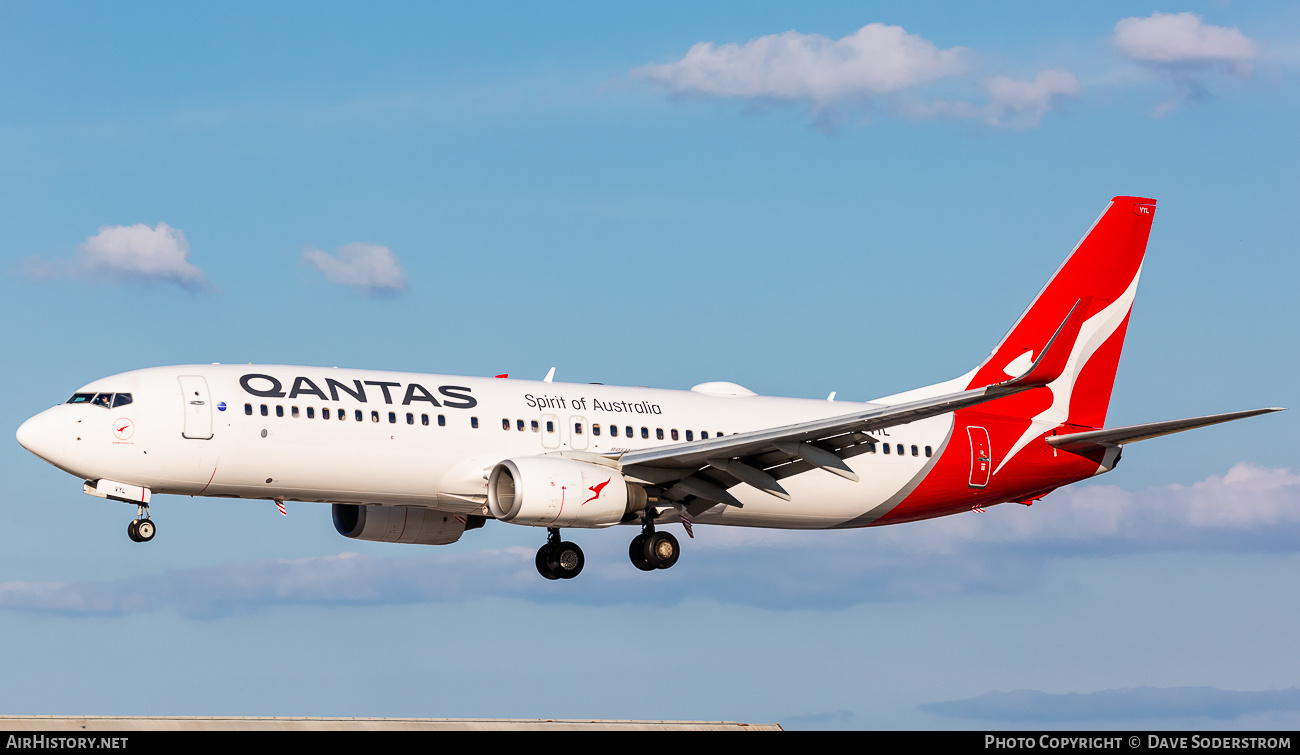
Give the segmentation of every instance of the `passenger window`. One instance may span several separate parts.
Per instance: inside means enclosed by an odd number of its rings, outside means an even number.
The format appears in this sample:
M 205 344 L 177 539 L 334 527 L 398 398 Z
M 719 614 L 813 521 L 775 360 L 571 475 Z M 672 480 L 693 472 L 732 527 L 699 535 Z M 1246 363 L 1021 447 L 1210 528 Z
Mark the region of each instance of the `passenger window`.
M 477 417 L 471 417 L 471 427 L 475 429 L 479 428 L 479 421 Z
M 276 416 L 281 418 L 285 416 L 284 413 L 284 409 L 282 405 L 276 405 Z
M 408 425 L 414 425 L 415 421 L 413 413 L 406 413 L 406 421 Z M 426 422 L 427 425 L 427 419 Z
M 904 455 L 904 448 L 903 444 L 896 444 L 896 451 L 897 455 Z
M 703 440 L 708 439 L 709 435 L 707 431 L 702 431 L 700 435 L 702 441 Z
M 299 417 L 299 407 L 295 406 L 291 406 L 291 415 L 294 419 Z
M 390 424 L 395 424 L 397 421 L 396 413 L 390 411 L 388 414 L 388 419 Z
M 581 435 L 583 432 L 583 424 L 579 422 L 580 423 L 575 423 L 574 427 L 574 431 L 575 435 Z
M 372 422 L 379 423 L 380 419 L 378 411 L 372 410 L 371 414 L 372 416 Z
M 309 419 L 315 419 L 315 412 L 314 407 L 307 407 L 306 412 L 306 417 Z
M 882 444 L 883 446 L 883 451 L 886 455 L 891 453 L 891 448 L 890 444 Z
M 251 403 L 245 403 L 245 414 L 251 416 L 253 413 L 253 409 Z
M 911 456 L 915 457 L 919 456 L 919 450 L 917 445 L 911 445 Z
M 867 448 L 867 453 L 876 453 L 877 451 L 876 444 L 871 442 L 865 444 Z
M 932 456 L 932 447 L 930 446 L 925 446 L 925 456 L 928 458 Z
M 592 429 L 592 434 L 595 436 L 600 436 L 601 432 L 601 428 L 599 424 L 593 424 Z
M 446 420 L 445 415 L 438 415 L 438 426 L 446 426 Z
M 656 437 L 659 441 L 664 439 L 664 432 L 662 428 L 658 428 L 656 431 Z
M 322 408 L 321 413 L 323 419 L 327 420 L 331 419 L 331 412 L 329 408 Z
M 641 429 L 641 436 L 644 440 L 649 438 L 649 429 L 643 426 Z
M 685 430 L 685 438 L 687 442 L 693 441 L 693 431 L 689 430 Z
M 631 426 L 625 426 L 625 436 L 629 438 L 633 438 L 634 434 L 633 427 Z
M 261 416 L 269 416 L 268 406 L 264 404 L 260 406 L 260 412 Z
M 546 423 L 546 432 L 551 433 L 555 431 L 554 425 L 553 421 L 548 420 Z
M 502 423 L 502 429 L 508 431 L 510 428 L 510 420 L 506 418 L 503 418 Z
M 94 394 L 90 393 L 76 393 L 66 403 L 72 404 L 87 403 L 91 401 L 94 397 Z
M 609 429 L 610 435 L 612 437 L 617 437 L 619 434 L 619 429 L 617 425 L 611 425 Z
M 364 416 L 362 410 L 355 410 L 355 421 L 359 422 L 363 422 Z
M 519 418 L 516 423 L 517 431 L 521 431 L 521 432 L 525 430 L 525 421 Z
M 675 441 L 679 439 L 679 434 L 677 429 L 672 429 L 670 433 L 671 439 Z
M 132 395 L 128 393 L 116 393 L 113 402 L 113 406 L 114 408 L 132 403 Z
M 530 424 L 532 432 L 539 432 L 539 424 L 538 420 L 532 420 Z
M 427 426 L 430 424 L 429 415 L 427 414 L 421 414 L 422 425 Z

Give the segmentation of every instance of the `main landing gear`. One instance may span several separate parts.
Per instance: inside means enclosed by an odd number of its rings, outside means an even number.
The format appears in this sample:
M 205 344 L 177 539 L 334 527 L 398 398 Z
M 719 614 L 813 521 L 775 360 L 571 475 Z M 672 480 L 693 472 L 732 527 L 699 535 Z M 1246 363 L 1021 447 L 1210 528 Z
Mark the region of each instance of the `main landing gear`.
M 585 563 L 585 558 L 581 549 L 574 543 L 561 540 L 559 528 L 548 528 L 548 541 L 538 551 L 536 557 L 536 566 L 540 574 L 548 580 L 569 579 L 577 576 L 581 571 Z
M 127 529 L 128 535 L 133 542 L 147 542 L 153 539 L 156 533 L 156 528 L 150 517 L 148 506 L 138 506 L 137 517 L 129 524 Z
M 629 549 L 630 560 L 639 570 L 646 571 L 671 568 L 680 557 L 680 544 L 671 533 L 655 530 L 653 520 L 646 520 L 641 533 L 632 540 Z M 538 572 L 547 580 L 571 579 L 581 572 L 585 563 L 583 552 L 576 544 L 562 540 L 559 528 L 548 528 L 547 543 L 537 550 L 535 562 Z M 152 526 L 146 518 L 139 523 Z
M 655 531 L 653 521 L 647 518 L 641 534 L 632 539 L 629 548 L 629 557 L 635 567 L 643 571 L 669 568 L 676 563 L 680 555 L 680 546 L 676 538 L 668 532 Z

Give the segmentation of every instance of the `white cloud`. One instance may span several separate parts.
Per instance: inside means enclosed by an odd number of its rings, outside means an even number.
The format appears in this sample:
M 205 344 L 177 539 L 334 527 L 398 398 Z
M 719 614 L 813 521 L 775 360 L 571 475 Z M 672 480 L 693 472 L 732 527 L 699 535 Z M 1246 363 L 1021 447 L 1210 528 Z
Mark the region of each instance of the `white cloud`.
M 51 263 L 36 259 L 28 260 L 24 268 L 29 276 L 39 278 L 85 277 L 97 280 L 131 280 L 149 283 L 172 283 L 193 291 L 211 289 L 212 284 L 202 269 L 188 261 L 189 245 L 182 231 L 160 221 L 153 229 L 144 224 L 125 226 L 105 226 L 83 243 L 80 257 L 73 262 L 57 261 Z
M 1072 72 L 1061 69 L 1049 69 L 1039 73 L 1033 81 L 1021 81 L 998 75 L 985 84 L 992 101 L 985 110 L 987 120 L 995 125 L 1015 125 L 1019 127 L 1036 127 L 1044 116 L 1064 97 L 1077 97 L 1081 90 L 1078 80 Z
M 1258 55 L 1258 45 L 1235 27 L 1222 27 L 1206 24 L 1200 16 L 1190 12 L 1167 14 L 1156 11 L 1148 18 L 1125 18 L 1116 23 L 1113 42 L 1122 55 L 1134 61 L 1161 66 L 1193 67 L 1215 65 L 1242 75 L 1249 74 Z
M 1188 12 L 1173 14 L 1155 12 L 1148 18 L 1125 18 L 1117 22 L 1112 42 L 1122 55 L 1159 73 L 1173 82 L 1174 90 L 1170 97 L 1153 108 L 1152 117 L 1161 117 L 1176 109 L 1181 102 L 1203 100 L 1209 91 L 1203 79 L 1208 74 L 1219 71 L 1244 77 L 1250 74 L 1259 55 L 1259 45 L 1235 27 L 1222 27 L 1206 24 L 1199 15 Z
M 407 285 L 406 275 L 397 258 L 387 247 L 363 243 L 352 243 L 339 248 L 336 257 L 319 250 L 310 248 L 303 252 L 303 258 L 321 271 L 329 281 L 356 287 L 370 295 L 395 294 L 404 291 Z
M 837 41 L 818 34 L 804 34 L 794 31 L 760 37 L 743 44 L 698 42 L 676 63 L 645 66 L 634 71 L 632 75 L 648 78 L 677 93 L 729 97 L 806 101 L 821 104 L 894 92 L 965 72 L 965 50 L 955 47 L 943 51 L 921 36 L 907 33 L 902 27 L 871 23 Z
M 1077 97 L 1081 85 L 1071 72 L 1061 69 L 1044 70 L 1029 82 L 998 75 L 983 84 L 989 103 L 946 99 L 929 99 L 921 93 L 925 86 L 947 78 L 955 88 L 970 90 L 971 100 L 978 100 L 977 83 L 967 75 L 972 52 L 961 47 L 942 49 L 919 35 L 907 33 L 902 27 L 871 23 L 840 39 L 793 31 L 759 37 L 743 44 L 699 42 L 675 63 L 643 66 L 632 71 L 632 77 L 649 80 L 677 95 L 747 100 L 753 103 L 807 103 L 818 126 L 828 131 L 844 122 L 852 111 L 869 108 L 874 112 L 921 119 L 938 118 L 978 120 L 997 127 L 1032 128 L 1065 97 Z

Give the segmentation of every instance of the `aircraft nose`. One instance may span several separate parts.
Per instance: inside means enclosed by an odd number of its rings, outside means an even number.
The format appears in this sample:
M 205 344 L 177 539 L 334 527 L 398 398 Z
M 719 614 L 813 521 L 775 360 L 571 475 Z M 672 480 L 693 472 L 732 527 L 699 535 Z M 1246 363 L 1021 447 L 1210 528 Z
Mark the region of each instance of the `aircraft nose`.
M 25 449 L 47 462 L 57 465 L 64 453 L 64 439 L 55 419 L 48 410 L 31 418 L 19 427 L 16 433 L 16 439 Z

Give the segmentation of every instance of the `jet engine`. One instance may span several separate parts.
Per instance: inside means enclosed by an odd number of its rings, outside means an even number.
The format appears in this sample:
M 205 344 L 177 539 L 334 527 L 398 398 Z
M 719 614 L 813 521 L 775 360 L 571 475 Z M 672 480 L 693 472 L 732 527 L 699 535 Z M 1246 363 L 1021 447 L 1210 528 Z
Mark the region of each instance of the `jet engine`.
M 641 486 L 629 484 L 617 470 L 598 464 L 555 457 L 533 456 L 506 460 L 497 464 L 490 474 L 488 485 L 488 507 L 491 514 L 502 521 L 534 526 L 595 528 L 617 524 L 629 513 L 644 509 L 648 496 Z
M 446 512 L 417 507 L 341 504 L 336 502 L 332 507 L 332 515 L 335 528 L 341 534 L 349 538 L 374 541 L 438 545 L 455 543 L 467 528 L 467 523 Z M 482 526 L 482 517 L 472 517 L 479 520 L 469 527 Z

